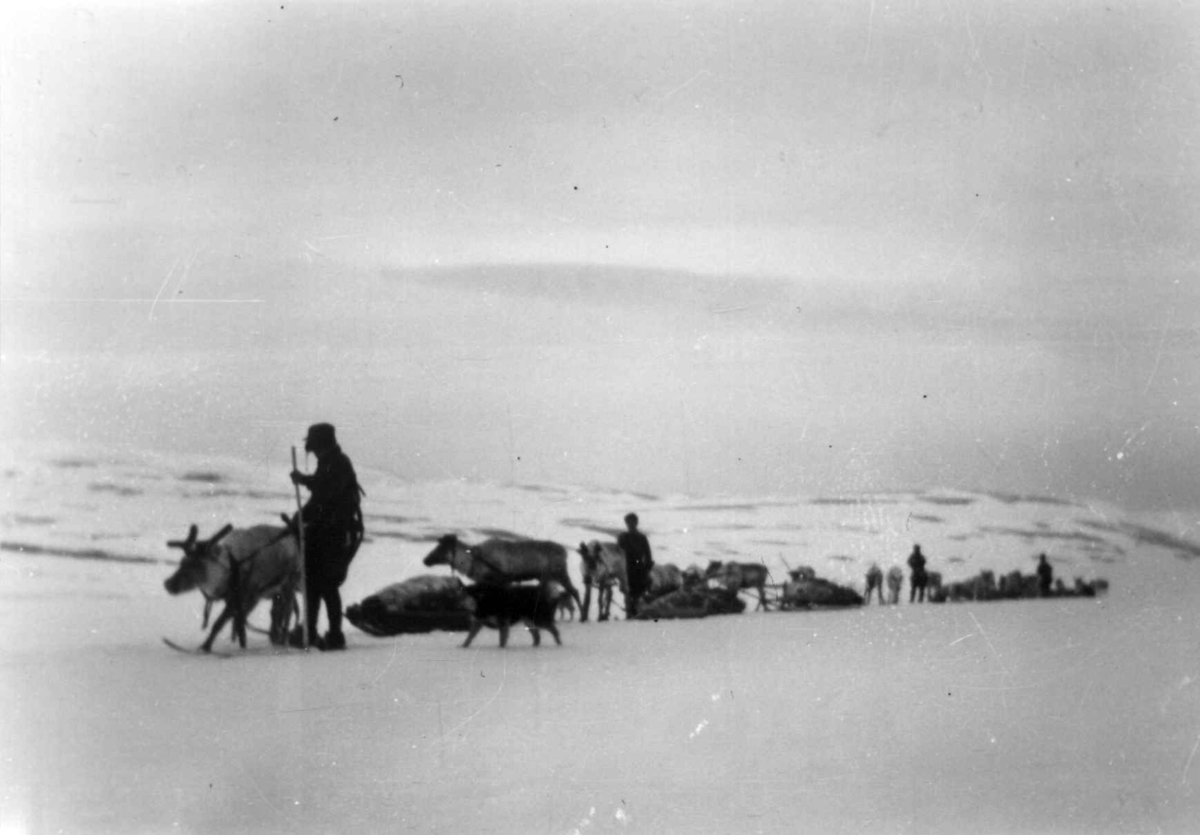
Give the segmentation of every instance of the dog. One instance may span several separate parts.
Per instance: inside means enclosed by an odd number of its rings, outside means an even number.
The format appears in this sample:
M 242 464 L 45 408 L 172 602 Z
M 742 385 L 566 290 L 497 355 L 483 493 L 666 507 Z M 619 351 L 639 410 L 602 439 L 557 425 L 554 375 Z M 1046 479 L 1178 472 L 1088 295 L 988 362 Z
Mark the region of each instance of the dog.
M 510 627 L 523 623 L 530 631 L 534 646 L 540 646 L 540 630 L 545 629 L 552 635 L 558 645 L 563 644 L 555 624 L 555 618 L 558 602 L 550 590 L 540 585 L 518 585 L 500 586 L 475 584 L 467 588 L 468 606 L 471 610 L 469 634 L 461 646 L 467 649 L 483 626 L 499 630 L 499 647 L 506 647 Z

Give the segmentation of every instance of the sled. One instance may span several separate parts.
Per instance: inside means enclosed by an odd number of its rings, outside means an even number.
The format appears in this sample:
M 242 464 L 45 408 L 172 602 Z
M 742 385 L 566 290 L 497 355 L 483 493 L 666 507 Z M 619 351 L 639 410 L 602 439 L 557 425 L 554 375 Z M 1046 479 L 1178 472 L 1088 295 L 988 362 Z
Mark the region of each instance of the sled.
M 416 634 L 437 631 L 468 631 L 470 627 L 470 614 L 463 585 L 457 578 L 428 575 L 422 575 L 387 587 L 346 609 L 346 617 L 356 628 L 377 638 L 403 634 Z

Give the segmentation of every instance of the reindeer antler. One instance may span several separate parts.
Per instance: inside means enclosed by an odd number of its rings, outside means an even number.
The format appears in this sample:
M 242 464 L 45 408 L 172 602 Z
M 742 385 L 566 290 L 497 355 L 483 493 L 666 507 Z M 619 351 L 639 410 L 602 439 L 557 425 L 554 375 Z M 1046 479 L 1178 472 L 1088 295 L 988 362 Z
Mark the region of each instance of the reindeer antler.
M 280 517 L 283 522 L 285 527 L 292 536 L 299 536 L 300 515 L 298 513 L 290 515 L 285 513 L 279 513 Z
M 213 546 L 221 539 L 233 530 L 233 524 L 227 524 L 217 532 L 207 543 L 207 547 L 211 548 Z
M 194 524 L 190 526 L 188 537 L 185 541 L 173 540 L 167 542 L 168 547 L 173 547 L 180 548 L 187 552 L 194 546 L 198 533 L 198 527 Z

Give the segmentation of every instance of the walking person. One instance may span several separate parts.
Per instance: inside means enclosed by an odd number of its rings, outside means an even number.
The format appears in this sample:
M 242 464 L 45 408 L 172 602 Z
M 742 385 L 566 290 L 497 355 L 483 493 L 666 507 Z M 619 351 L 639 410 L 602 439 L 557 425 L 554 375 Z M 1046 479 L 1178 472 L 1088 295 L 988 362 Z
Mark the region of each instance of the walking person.
M 291 482 L 309 489 L 311 496 L 301 511 L 304 527 L 307 634 L 309 645 L 325 650 L 345 649 L 345 639 L 342 629 L 343 610 L 339 589 L 346 579 L 349 566 L 362 540 L 364 531 L 360 503 L 361 491 L 352 463 L 337 442 L 333 424 L 319 423 L 309 427 L 305 442 L 305 451 L 316 455 L 318 465 L 310 476 L 295 470 L 291 473 Z M 325 604 L 329 629 L 324 639 L 318 635 L 317 624 L 321 602 Z M 303 637 L 298 627 L 291 636 L 292 645 L 301 645 Z
M 641 598 L 648 591 L 650 583 L 650 572 L 654 564 L 650 545 L 648 539 L 638 528 L 639 519 L 635 513 L 629 513 L 624 518 L 627 530 L 618 536 L 617 543 L 624 553 L 626 562 L 628 593 L 626 601 L 626 619 L 636 617 Z
M 928 580 L 925 568 L 927 560 L 921 551 L 920 545 L 915 544 L 907 562 L 911 570 L 910 579 L 910 602 L 925 602 L 925 593 Z

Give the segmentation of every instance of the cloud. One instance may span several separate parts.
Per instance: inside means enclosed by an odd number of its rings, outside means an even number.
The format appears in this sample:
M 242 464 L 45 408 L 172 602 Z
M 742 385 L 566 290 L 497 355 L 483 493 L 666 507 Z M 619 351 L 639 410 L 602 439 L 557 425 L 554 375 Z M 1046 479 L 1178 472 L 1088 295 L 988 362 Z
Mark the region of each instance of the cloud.
M 1001 3 L 988 8 L 774 3 L 742 7 L 716 2 L 665 6 L 625 3 L 388 6 L 368 4 L 33 8 L 4 30 L 3 165 L 3 383 L 9 421 L 119 434 L 133 423 L 163 442 L 256 444 L 289 419 L 337 415 L 371 434 L 406 469 L 503 474 L 517 450 L 550 473 L 620 473 L 661 457 L 663 484 L 954 480 L 1034 491 L 1059 478 L 1145 492 L 1159 462 L 1176 474 L 1160 480 L 1195 492 L 1166 451 L 1192 449 L 1195 438 L 1173 404 L 1187 401 L 1200 307 L 1192 217 L 1197 187 L 1193 10 L 1165 2 L 1137 8 Z M 1103 453 L 1146 424 L 1145 444 L 1113 466 Z

